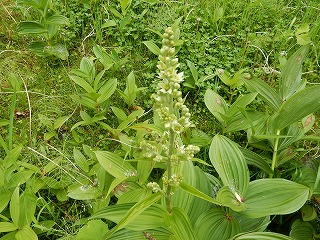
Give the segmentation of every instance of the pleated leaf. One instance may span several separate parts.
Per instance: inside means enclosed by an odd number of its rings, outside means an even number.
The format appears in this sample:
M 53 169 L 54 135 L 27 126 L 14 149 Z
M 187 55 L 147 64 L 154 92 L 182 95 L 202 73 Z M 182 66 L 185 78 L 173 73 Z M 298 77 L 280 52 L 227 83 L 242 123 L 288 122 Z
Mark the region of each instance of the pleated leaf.
M 224 211 L 220 208 L 216 207 L 204 213 L 198 218 L 194 228 L 196 232 L 198 239 L 213 240 L 227 240 L 237 234 L 241 232 L 241 229 L 238 220 L 231 215 L 231 214 Z
M 144 43 L 145 45 L 150 51 L 156 55 L 160 55 L 160 48 L 152 41 L 143 41 L 143 45 Z
M 38 236 L 37 235 L 32 229 L 29 225 L 24 225 L 26 226 L 23 226 L 21 230 L 18 231 L 15 235 L 16 240 L 24 240 L 28 239 L 29 240 L 38 240 Z
M 172 236 L 172 232 L 171 234 L 169 231 L 162 228 L 158 228 L 156 229 L 149 229 L 145 231 L 136 231 L 125 229 L 123 229 L 117 232 L 110 238 L 107 240 L 130 240 L 128 239 L 137 240 L 144 240 L 148 239 L 153 240 L 166 240 L 171 239 L 170 236 Z
M 173 208 L 171 213 L 167 213 L 167 214 L 164 219 L 166 225 L 170 230 L 173 234 L 176 240 L 187 240 L 185 239 L 192 240 L 197 240 L 196 235 L 188 217 L 184 210 L 183 210 L 179 208 Z
M 111 152 L 105 151 L 95 151 L 95 154 L 99 162 L 104 169 L 113 176 L 117 178 L 129 177 L 132 176 L 136 175 L 136 171 L 131 164 L 127 162 L 122 158 L 115 154 Z
M 223 185 L 228 186 L 237 198 L 243 198 L 247 190 L 249 182 L 249 171 L 244 156 L 240 150 L 237 144 L 232 141 L 226 137 L 220 135 L 216 135 L 213 139 L 210 148 L 209 155 L 211 162 L 218 173 L 223 183 Z
M 102 95 L 97 99 L 97 103 L 99 104 L 104 102 L 109 99 L 114 92 L 115 92 L 117 85 L 117 80 L 115 79 L 111 79 L 105 83 L 100 89 L 98 93 Z
M 250 80 L 245 79 L 243 80 L 247 88 L 250 92 L 257 92 L 261 98 L 269 104 L 274 110 L 278 110 L 280 107 L 282 102 L 280 97 L 278 93 L 266 83 L 259 79 L 255 78 Z
M 238 235 L 231 239 L 232 240 L 294 240 L 293 238 L 283 235 L 277 233 L 269 232 L 254 232 L 250 233 L 243 233 Z
M 257 218 L 270 215 L 285 214 L 289 214 L 298 210 L 303 206 L 308 198 L 309 194 L 309 188 L 305 186 L 288 180 L 277 178 L 273 179 L 261 179 L 250 182 L 247 193 L 245 196 L 245 202 L 247 209 L 241 213 L 245 215 L 252 218 Z
M 298 50 L 289 58 L 281 72 L 281 78 L 279 86 L 280 94 L 283 101 L 287 100 L 288 99 L 300 88 L 303 83 L 302 78 L 301 80 L 302 70 L 302 64 L 308 52 L 309 46 L 310 45 L 305 45 Z
M 314 234 L 316 234 L 316 230 L 312 225 L 311 223 L 302 221 L 301 219 L 296 219 L 298 220 L 295 220 L 291 227 L 290 236 L 291 237 L 296 240 L 314 240 Z
M 223 116 L 225 116 L 228 109 L 227 105 L 225 101 L 220 95 L 216 93 L 212 90 L 208 89 L 205 94 L 204 99 L 205 104 L 209 110 L 217 119 L 222 125 L 224 122 Z
M 238 109 L 243 109 L 254 100 L 257 95 L 257 93 L 252 93 L 245 95 L 241 96 L 232 104 L 227 112 L 227 117 L 229 118 L 241 111 Z
M 13 222 L 16 226 L 21 227 L 19 219 L 20 217 L 20 198 L 19 191 L 19 187 L 20 186 L 16 187 L 11 197 L 10 206 L 10 215 Z
M 241 147 L 240 146 L 240 150 L 244 156 L 247 163 L 247 164 L 255 166 L 259 168 L 269 174 L 273 174 L 273 172 L 270 166 L 265 159 L 260 156 L 260 155 L 249 150 Z
M 158 201 L 163 197 L 162 193 L 158 192 L 149 196 L 141 201 L 137 203 L 129 209 L 123 217 L 113 229 L 108 232 L 105 236 L 106 238 L 110 238 L 114 233 L 126 227 L 127 227 L 128 224 L 133 222 L 136 218 L 137 217 L 149 207 L 153 204 Z
M 42 25 L 37 22 L 29 21 L 22 21 L 24 22 L 20 22 L 17 28 L 18 33 L 23 34 L 42 34 L 47 32 L 47 29 Z
M 94 240 L 103 239 L 103 236 L 107 233 L 109 229 L 107 224 L 100 220 L 91 220 L 83 227 L 79 230 L 79 232 L 76 237 L 75 240 Z
M 316 111 L 320 108 L 320 86 L 311 86 L 313 87 L 308 87 L 301 90 L 293 95 L 286 101 L 282 105 L 276 118 L 275 117 L 274 126 L 276 129 L 281 130 L 293 123 L 303 119 L 303 118 Z
M 5 232 L 10 232 L 16 230 L 18 227 L 14 224 L 10 222 L 0 222 L 0 233 Z
M 137 231 L 142 231 L 148 229 L 153 229 L 159 227 L 164 227 L 163 216 L 164 218 L 165 211 L 160 205 L 154 204 L 149 207 L 138 215 L 132 222 L 127 224 L 126 228 Z M 90 218 L 93 219 L 101 218 L 109 220 L 113 222 L 118 223 L 122 220 L 123 216 L 136 204 L 134 203 L 127 203 L 121 204 L 111 205 L 105 208 L 100 210 L 91 216 Z

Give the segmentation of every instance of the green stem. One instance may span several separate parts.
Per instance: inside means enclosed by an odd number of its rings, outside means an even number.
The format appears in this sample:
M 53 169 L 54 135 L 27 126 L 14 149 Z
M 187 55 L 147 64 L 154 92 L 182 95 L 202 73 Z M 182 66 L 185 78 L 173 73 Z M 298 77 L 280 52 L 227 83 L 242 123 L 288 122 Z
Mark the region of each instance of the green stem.
M 174 149 L 175 132 L 171 129 L 170 128 L 169 137 L 169 152 L 167 162 L 167 174 L 168 184 L 167 186 L 165 199 L 167 211 L 170 213 L 172 210 L 171 195 L 172 187 L 170 183 L 170 182 L 172 175 L 172 167 L 171 156 L 173 155 Z M 169 111 L 172 114 L 174 112 L 173 105 L 173 98 L 174 97 L 170 96 L 168 101 Z
M 14 116 L 14 112 L 16 104 L 16 92 L 14 92 L 12 98 L 12 103 L 10 111 L 9 129 L 8 142 L 9 151 L 10 150 L 12 150 L 13 140 L 13 128 Z
M 172 174 L 172 168 L 171 157 L 173 153 L 174 149 L 174 146 L 175 134 L 172 129 L 171 131 L 170 129 L 169 140 L 169 155 L 167 161 L 167 171 L 168 183 L 166 191 L 166 195 L 165 198 L 167 211 L 170 213 L 172 210 L 171 195 L 172 187 L 169 181 L 171 180 Z
M 277 163 L 277 158 L 278 146 L 279 142 L 279 138 L 278 136 L 275 140 L 273 154 L 272 163 L 271 168 L 274 173 L 274 171 L 275 167 Z M 280 134 L 280 130 L 277 130 L 276 135 L 279 136 Z M 273 176 L 273 174 L 270 174 L 269 177 L 272 178 Z

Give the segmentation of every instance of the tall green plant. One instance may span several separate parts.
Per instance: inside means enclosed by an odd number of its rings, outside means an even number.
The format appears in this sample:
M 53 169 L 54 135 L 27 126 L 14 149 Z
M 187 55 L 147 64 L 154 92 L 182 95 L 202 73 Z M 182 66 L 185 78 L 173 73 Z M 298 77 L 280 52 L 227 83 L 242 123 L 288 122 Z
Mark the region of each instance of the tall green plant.
M 248 239 L 256 237 L 267 237 L 274 239 L 292 239 L 279 234 L 263 232 L 269 223 L 270 215 L 292 213 L 301 208 L 308 198 L 310 189 L 306 186 L 287 180 L 279 178 L 250 181 L 250 176 L 245 157 L 238 145 L 226 137 L 217 135 L 213 138 L 210 148 L 210 156 L 211 162 L 220 178 L 204 173 L 200 168 L 194 166 L 192 161 L 201 161 L 194 158 L 194 154 L 198 151 L 198 147 L 184 143 L 181 136 L 186 129 L 191 126 L 189 109 L 185 106 L 179 87 L 183 79 L 183 74 L 177 72 L 178 60 L 174 58 L 175 52 L 174 47 L 179 35 L 178 25 L 166 29 L 164 35 L 158 63 L 160 80 L 157 93 L 152 96 L 154 100 L 154 115 L 152 123 L 148 122 L 134 124 L 131 128 L 137 130 L 135 137 L 131 139 L 131 146 L 126 145 L 127 155 L 122 152 L 96 151 L 94 152 L 101 168 L 105 170 L 112 178 L 105 197 L 109 197 L 113 195 L 118 199 L 116 204 L 100 208 L 89 218 L 87 223 L 79 232 L 75 239 L 93 239 L 98 237 L 102 239 L 139 239 L 144 237 L 159 239 Z M 116 226 L 110 229 L 108 225 L 100 220 L 102 218 L 115 222 Z M 151 173 L 155 171 L 162 172 L 157 178 Z M 98 227 L 101 231 L 97 234 L 94 226 Z
M 56 13 L 53 9 L 51 0 L 19 0 L 18 3 L 30 7 L 36 11 L 40 18 L 32 21 L 23 21 L 18 24 L 17 28 L 18 34 L 27 34 L 37 36 L 44 39 L 39 41 L 32 41 L 29 46 L 32 51 L 37 55 L 43 57 L 54 56 L 65 61 L 69 55 L 68 51 L 63 44 L 57 42 L 57 37 L 59 32 L 59 28 L 65 25 L 69 25 L 69 20 L 64 16 Z

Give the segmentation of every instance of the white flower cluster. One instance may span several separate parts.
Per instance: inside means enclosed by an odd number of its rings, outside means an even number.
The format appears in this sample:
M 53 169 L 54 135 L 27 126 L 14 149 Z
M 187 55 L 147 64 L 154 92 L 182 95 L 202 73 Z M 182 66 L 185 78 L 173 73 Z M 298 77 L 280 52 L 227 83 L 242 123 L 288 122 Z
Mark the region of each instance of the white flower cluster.
M 184 103 L 180 89 L 180 84 L 183 80 L 183 73 L 177 73 L 177 69 L 179 65 L 177 58 L 174 58 L 175 51 L 174 44 L 174 33 L 171 27 L 168 27 L 163 35 L 163 45 L 160 51 L 158 66 L 159 71 L 160 69 L 159 78 L 163 80 L 158 84 L 158 92 L 152 95 L 153 100 L 154 98 L 155 103 L 154 107 L 161 119 L 164 123 L 166 130 L 172 130 L 176 133 L 181 133 L 187 128 L 191 126 L 189 109 L 187 107 Z M 173 109 L 170 109 L 170 102 L 171 104 Z

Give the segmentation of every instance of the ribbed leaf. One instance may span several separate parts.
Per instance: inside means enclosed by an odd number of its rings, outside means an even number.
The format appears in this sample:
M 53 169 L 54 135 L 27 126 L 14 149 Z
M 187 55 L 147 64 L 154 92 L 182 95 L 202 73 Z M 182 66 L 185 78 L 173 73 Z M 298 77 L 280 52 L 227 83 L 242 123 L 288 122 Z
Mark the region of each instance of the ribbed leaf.
M 20 217 L 20 202 L 19 187 L 16 187 L 11 197 L 10 206 L 10 215 L 13 222 L 17 227 L 21 227 L 19 219 Z
M 67 17 L 66 17 L 62 15 L 53 15 L 49 17 L 45 20 L 46 24 L 61 25 L 68 25 L 70 23 Z
M 243 80 L 247 88 L 250 92 L 257 92 L 261 98 L 267 102 L 274 110 L 278 110 L 280 108 L 281 104 L 281 99 L 278 93 L 266 83 L 260 79 L 254 78 L 255 79 L 247 80 L 245 79 Z
M 246 192 L 248 187 L 249 181 L 249 171 L 244 157 L 237 144 L 233 142 L 229 139 L 223 136 L 217 135 L 213 139 L 210 147 L 209 154 L 211 162 L 218 173 L 224 185 L 229 187 L 234 194 L 238 198 L 242 198 Z
M 117 178 L 120 178 L 134 176 L 137 174 L 136 171 L 131 164 L 125 161 L 124 159 L 113 153 L 105 151 L 95 151 L 96 156 L 99 162 L 104 169 L 113 176 Z
M 239 222 L 241 229 L 242 232 L 262 232 L 267 228 L 270 223 L 270 216 L 267 216 L 259 218 L 249 218 L 241 214 L 241 212 L 235 212 L 231 211 L 231 215 L 236 218 Z
M 279 130 L 281 130 L 289 125 L 302 119 L 312 113 L 320 109 L 320 86 L 311 86 L 313 87 L 308 87 L 301 90 L 293 95 L 286 101 L 282 105 L 276 118 L 274 122 L 274 127 Z
M 0 197 L 1 195 L 0 202 L 0 213 L 6 208 L 11 198 L 12 194 L 12 192 L 7 189 L 8 188 L 3 187 L 1 188 L 0 189 Z M 1 170 L 0 173 L 1 174 L 2 174 Z
M 269 232 L 254 232 L 250 233 L 242 233 L 238 235 L 231 239 L 232 240 L 294 240 L 293 238 L 283 235 L 277 233 Z
M 90 185 L 86 186 L 79 186 L 75 188 L 73 188 L 68 192 L 67 196 L 73 199 L 80 200 L 89 200 L 96 199 L 101 196 L 101 193 L 99 189 Z
M 108 231 L 108 225 L 102 221 L 100 220 L 90 220 L 85 226 L 80 229 L 75 239 L 76 240 L 94 240 L 103 239 L 103 237 Z
M 163 216 L 164 218 L 165 211 L 162 206 L 155 204 L 152 205 L 135 217 L 134 221 L 127 224 L 126 228 L 137 231 L 142 231 L 148 229 L 153 229 L 159 227 L 164 227 Z M 136 204 L 133 203 L 127 203 L 123 204 L 118 204 L 109 206 L 100 210 L 92 215 L 90 219 L 94 219 L 101 218 L 106 219 L 116 223 L 120 222 L 125 214 Z
M 117 231 L 126 227 L 130 223 L 135 220 L 137 216 L 138 216 L 154 203 L 158 201 L 163 197 L 162 193 L 158 192 L 149 196 L 141 201 L 137 203 L 129 209 L 123 217 L 113 229 L 107 233 L 105 237 L 108 239 L 109 238 Z
M 204 213 L 199 217 L 196 223 L 194 228 L 196 232 L 198 239 L 213 240 L 227 240 L 237 234 L 241 232 L 240 226 L 238 220 L 231 215 L 231 214 L 224 211 L 221 208 L 215 207 Z
M 52 55 L 62 60 L 66 60 L 67 59 L 69 55 L 68 51 L 65 46 L 66 45 L 58 44 L 59 43 L 48 46 L 45 46 L 43 49 L 43 51 L 45 54 Z
M 82 87 L 86 92 L 90 93 L 94 92 L 94 91 L 90 84 L 84 79 L 74 75 L 69 75 L 69 78 L 73 81 L 78 85 Z
M 193 194 L 181 188 L 175 190 L 173 197 L 172 195 L 172 200 L 173 206 L 183 209 L 189 217 L 192 224 L 194 224 L 199 215 L 210 208 L 211 204 L 207 201 L 199 198 Z M 194 166 L 192 162 L 188 161 L 183 161 L 185 162 L 180 163 L 178 171 L 183 176 L 188 176 L 188 178 L 184 178 L 184 183 L 190 185 L 199 191 L 208 196 L 212 196 L 212 189 L 208 179 L 202 170 Z
M 158 228 L 156 229 L 149 229 L 145 231 L 136 231 L 125 229 L 120 230 L 117 232 L 110 238 L 108 240 L 134 240 L 148 240 L 146 239 L 155 240 L 166 240 L 171 239 L 170 236 L 172 236 L 172 232 L 171 234 L 169 231 L 162 228 Z
M 47 29 L 42 25 L 37 22 L 29 21 L 22 21 L 24 22 L 20 22 L 17 28 L 18 33 L 23 34 L 42 34 L 47 32 Z
M 196 235 L 188 217 L 186 213 L 182 209 L 178 208 L 173 208 L 171 213 L 167 213 L 167 214 L 164 219 L 166 225 L 174 235 L 175 239 L 180 240 L 187 240 L 185 239 L 192 240 L 197 240 Z
M 260 156 L 260 155 L 253 152 L 247 149 L 240 147 L 240 150 L 244 156 L 247 163 L 247 164 L 256 166 L 257 167 L 269 174 L 273 174 L 273 172 L 270 166 L 265 159 Z
M 244 211 L 247 207 L 245 203 L 244 202 L 245 199 L 242 197 L 237 193 L 232 190 L 227 186 L 224 186 L 219 189 L 216 199 L 220 202 L 223 203 L 223 206 L 227 206 L 231 208 L 233 210 L 237 212 L 239 212 Z
M 309 194 L 309 188 L 303 185 L 290 181 L 283 179 L 261 179 L 250 182 L 248 190 L 245 196 L 245 204 L 247 205 L 247 209 L 241 213 L 245 215 L 252 218 L 257 218 L 270 215 L 283 214 L 288 214 L 296 211 L 302 207 L 308 198 Z
M 103 64 L 105 69 L 108 69 L 112 67 L 114 63 L 113 59 L 110 56 L 103 48 L 98 45 L 97 45 L 93 47 L 93 49 L 94 53 L 98 60 Z
M 25 239 L 32 240 L 38 240 L 38 238 L 37 234 L 33 231 L 31 227 L 27 225 L 24 225 L 22 229 L 18 231 L 15 235 L 16 240 L 27 240 Z
M 312 225 L 311 223 L 302 221 L 301 219 L 296 219 L 298 220 L 295 220 L 291 227 L 290 236 L 291 237 L 296 240 L 314 240 L 314 234 L 316 234 L 316 230 Z
M 152 41 L 143 41 L 143 44 L 147 45 L 146 46 L 150 51 L 156 55 L 160 55 L 160 48 Z
M 305 45 L 298 50 L 289 58 L 281 72 L 281 78 L 279 86 L 280 94 L 283 101 L 284 101 L 288 99 L 300 88 L 303 83 L 302 78 L 301 80 L 302 70 L 302 64 L 308 52 L 309 46 L 310 45 Z
M 81 152 L 82 151 L 80 151 L 74 147 L 73 152 L 73 156 L 76 163 L 78 167 L 82 169 L 83 171 L 88 172 L 89 170 L 89 166 L 88 162 L 86 158 Z
M 212 90 L 208 89 L 205 94 L 204 99 L 205 104 L 209 110 L 217 119 L 222 125 L 224 122 L 223 116 L 226 115 L 227 109 L 228 109 L 227 105 L 225 101 L 220 95 L 216 93 Z
M 113 94 L 116 89 L 117 85 L 117 80 L 115 79 L 111 79 L 105 83 L 100 89 L 98 92 L 98 93 L 102 95 L 97 99 L 97 103 L 100 104 L 104 102 L 108 99 L 109 99 L 112 94 Z
M 0 222 L 0 233 L 5 232 L 10 232 L 16 230 L 18 227 L 14 224 L 10 222 Z
M 232 104 L 227 112 L 227 117 L 231 117 L 241 111 L 238 109 L 243 109 L 254 100 L 257 95 L 257 93 L 252 93 L 245 95 L 241 96 Z

